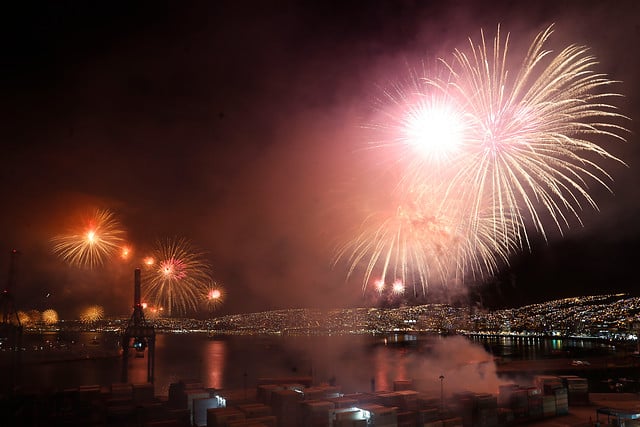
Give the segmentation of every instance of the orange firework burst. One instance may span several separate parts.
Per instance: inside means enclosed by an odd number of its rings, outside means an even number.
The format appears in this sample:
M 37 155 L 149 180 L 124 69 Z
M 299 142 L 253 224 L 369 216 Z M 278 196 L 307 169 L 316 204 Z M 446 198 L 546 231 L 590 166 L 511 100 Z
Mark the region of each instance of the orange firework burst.
M 155 320 L 161 317 L 162 311 L 163 313 L 163 308 L 161 307 L 156 307 L 150 306 L 146 303 L 142 303 L 143 311 L 144 309 L 145 318 L 149 320 Z
M 144 283 L 145 300 L 157 307 L 164 307 L 166 312 L 169 317 L 175 312 L 183 314 L 189 309 L 197 310 L 198 305 L 207 290 L 207 284 L 211 282 L 209 265 L 205 260 L 202 253 L 197 252 L 189 241 L 183 238 L 179 239 L 173 238 L 158 242 L 152 258 L 154 262 L 150 264 L 145 263 L 148 267 L 148 276 Z
M 36 309 L 32 309 L 27 312 L 26 315 L 29 321 L 29 324 L 32 326 L 37 323 L 42 322 L 42 313 Z
M 57 323 L 59 319 L 58 318 L 58 314 L 55 310 L 51 309 L 48 309 L 42 312 L 42 321 L 47 325 L 52 325 Z
M 79 227 L 61 235 L 56 236 L 51 239 L 54 253 L 70 264 L 82 268 L 94 268 L 101 265 L 121 249 L 124 241 L 124 233 L 119 222 L 111 211 L 98 209 Z
M 103 319 L 104 313 L 104 308 L 98 305 L 92 305 L 83 310 L 79 317 L 81 321 L 86 324 L 90 324 L 99 320 Z
M 224 300 L 225 295 L 224 288 L 220 284 L 213 282 L 215 283 L 210 284 L 206 294 L 205 301 L 210 312 L 210 313 L 220 306 Z
M 128 260 L 131 256 L 132 250 L 130 246 L 124 246 L 121 248 L 120 257 L 124 260 Z
M 33 323 L 28 313 L 27 313 L 23 311 L 17 311 L 17 316 L 21 325 L 24 326 L 31 326 Z

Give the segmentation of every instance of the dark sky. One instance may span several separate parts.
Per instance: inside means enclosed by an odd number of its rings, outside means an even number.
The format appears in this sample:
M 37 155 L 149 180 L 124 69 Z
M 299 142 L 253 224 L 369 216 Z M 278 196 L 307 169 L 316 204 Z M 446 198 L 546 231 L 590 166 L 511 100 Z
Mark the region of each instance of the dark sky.
M 103 305 L 108 316 L 130 312 L 134 265 L 109 265 L 91 272 L 68 267 L 51 253 L 49 239 L 69 225 L 69 219 L 91 208 L 109 208 L 118 215 L 138 255 L 149 249 L 158 237 L 185 236 L 206 253 L 217 279 L 226 285 L 228 295 L 220 314 L 292 307 L 364 305 L 359 279 L 345 282 L 345 268 L 331 269 L 332 248 L 355 218 L 350 185 L 368 172 L 359 150 L 367 141 L 362 129 L 380 85 L 407 70 L 406 65 L 448 54 L 484 29 L 491 35 L 498 23 L 512 34 L 514 48 L 526 46 L 534 35 L 553 22 L 557 28 L 550 42 L 560 47 L 573 43 L 588 45 L 600 63 L 600 71 L 619 81 L 621 113 L 638 118 L 640 21 L 640 4 L 635 1 L 492 1 L 388 1 L 256 2 L 252 1 L 184 2 L 41 2 L 3 6 L 0 21 L 0 127 L 2 146 L 0 161 L 0 249 L 1 277 L 6 280 L 11 248 L 20 249 L 15 295 L 20 310 L 55 308 L 63 318 L 74 318 L 87 303 Z M 511 266 L 477 290 L 486 306 L 520 304 L 567 296 L 624 291 L 636 293 L 636 255 L 639 238 L 639 172 L 636 121 L 630 121 L 627 144 L 609 144 L 605 148 L 628 163 L 628 168 L 608 162 L 603 167 L 612 174 L 614 195 L 595 187 L 592 191 L 601 211 L 584 210 L 584 225 L 533 243 L 530 253 L 514 256 Z

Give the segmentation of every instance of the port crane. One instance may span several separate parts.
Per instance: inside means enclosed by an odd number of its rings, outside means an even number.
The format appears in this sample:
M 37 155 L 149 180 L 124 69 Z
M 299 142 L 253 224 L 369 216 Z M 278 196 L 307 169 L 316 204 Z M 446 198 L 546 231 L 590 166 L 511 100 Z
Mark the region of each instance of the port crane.
M 148 355 L 147 362 L 147 381 L 151 383 L 154 381 L 155 355 L 155 331 L 153 326 L 146 321 L 141 302 L 141 271 L 137 267 L 134 272 L 134 302 L 132 315 L 122 335 L 122 339 L 121 343 L 123 351 L 122 356 L 122 382 L 126 383 L 128 378 L 128 366 L 129 350 L 133 348 L 138 356 L 144 357 L 144 353 L 146 349 Z
M 16 308 L 12 291 L 15 284 L 17 272 L 17 260 L 20 253 L 14 249 L 10 253 L 10 261 L 8 277 L 6 286 L 0 295 L 0 310 L 2 317 L 0 324 L 0 347 L 3 357 L 8 357 L 7 372 L 2 373 L 6 381 L 6 385 L 11 392 L 16 383 L 19 371 L 23 329 Z
M 15 284 L 17 272 L 17 259 L 20 253 L 14 249 L 10 253 L 10 262 L 8 278 L 6 286 L 0 295 L 0 309 L 2 313 L 2 321 L 0 324 L 0 338 L 6 341 L 13 346 L 19 345 L 17 338 L 21 338 L 22 326 L 16 308 L 12 291 Z

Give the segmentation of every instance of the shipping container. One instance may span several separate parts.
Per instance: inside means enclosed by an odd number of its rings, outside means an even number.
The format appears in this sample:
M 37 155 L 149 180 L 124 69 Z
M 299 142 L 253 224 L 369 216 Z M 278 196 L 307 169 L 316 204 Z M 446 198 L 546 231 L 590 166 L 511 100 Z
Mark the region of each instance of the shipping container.
M 236 405 L 237 409 L 244 413 L 246 418 L 251 418 L 262 417 L 272 415 L 271 407 L 261 403 L 249 403 L 247 404 L 242 404 Z
M 546 395 L 542 397 L 543 418 L 554 416 L 556 415 L 556 397 L 553 395 Z
M 412 381 L 410 380 L 397 380 L 393 382 L 393 390 L 395 391 L 408 390 L 412 389 L 413 385 Z
M 207 422 L 206 427 L 226 427 L 229 422 L 239 420 L 245 420 L 245 415 L 239 410 L 235 408 L 221 407 L 217 408 L 213 408 L 207 409 Z
M 335 406 L 332 402 L 326 401 L 318 400 L 316 401 L 304 401 L 299 404 L 298 414 L 298 425 L 301 427 L 330 427 L 332 423 Z
M 463 423 L 462 422 L 462 418 L 458 417 L 454 417 L 456 418 L 451 418 L 443 420 L 442 421 L 442 427 L 464 427 Z

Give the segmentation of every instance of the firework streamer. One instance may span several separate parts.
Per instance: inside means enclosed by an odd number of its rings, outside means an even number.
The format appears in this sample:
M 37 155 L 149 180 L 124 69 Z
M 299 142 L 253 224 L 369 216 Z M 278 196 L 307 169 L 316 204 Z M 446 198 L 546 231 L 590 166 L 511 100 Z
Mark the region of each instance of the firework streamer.
M 124 234 L 121 225 L 110 210 L 97 210 L 86 219 L 82 225 L 65 233 L 52 238 L 53 252 L 71 265 L 82 268 L 92 269 L 101 265 L 115 254 L 123 250 Z

